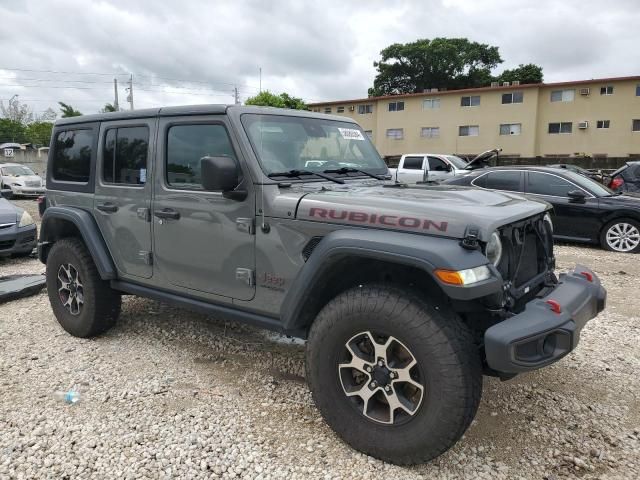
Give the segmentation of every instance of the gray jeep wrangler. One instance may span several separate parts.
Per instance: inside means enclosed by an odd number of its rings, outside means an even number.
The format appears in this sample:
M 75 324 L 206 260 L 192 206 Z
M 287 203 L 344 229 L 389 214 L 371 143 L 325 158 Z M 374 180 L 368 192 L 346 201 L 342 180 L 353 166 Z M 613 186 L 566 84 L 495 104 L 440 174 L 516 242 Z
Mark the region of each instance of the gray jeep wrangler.
M 396 464 L 424 463 L 447 450 L 460 438 L 473 419 L 480 401 L 483 374 L 507 378 L 554 363 L 576 347 L 582 327 L 604 308 L 606 294 L 595 274 L 584 265 L 556 278 L 549 205 L 509 194 L 451 186 L 407 185 L 390 182 L 387 167 L 361 128 L 350 119 L 307 112 L 253 107 L 211 105 L 165 108 L 67 118 L 55 123 L 47 173 L 47 206 L 42 221 L 38 258 L 46 264 L 48 295 L 57 320 L 68 333 L 80 337 L 96 336 L 114 325 L 121 310 L 121 294 L 137 295 L 306 339 L 306 377 L 318 408 L 332 429 L 355 449 Z

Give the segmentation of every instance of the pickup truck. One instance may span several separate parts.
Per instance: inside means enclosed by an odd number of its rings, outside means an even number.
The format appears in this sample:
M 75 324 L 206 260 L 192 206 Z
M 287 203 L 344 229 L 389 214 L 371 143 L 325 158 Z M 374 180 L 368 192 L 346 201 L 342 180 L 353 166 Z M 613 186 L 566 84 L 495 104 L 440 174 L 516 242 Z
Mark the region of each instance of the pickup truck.
M 471 170 L 486 166 L 493 156 L 498 154 L 501 150 L 499 149 L 494 149 L 482 153 L 468 162 L 459 157 L 454 155 L 425 153 L 409 154 L 402 155 L 399 163 L 397 169 L 390 168 L 389 171 L 394 181 L 398 182 L 414 184 L 420 182 L 434 182 L 438 183 L 455 177 L 465 175 Z

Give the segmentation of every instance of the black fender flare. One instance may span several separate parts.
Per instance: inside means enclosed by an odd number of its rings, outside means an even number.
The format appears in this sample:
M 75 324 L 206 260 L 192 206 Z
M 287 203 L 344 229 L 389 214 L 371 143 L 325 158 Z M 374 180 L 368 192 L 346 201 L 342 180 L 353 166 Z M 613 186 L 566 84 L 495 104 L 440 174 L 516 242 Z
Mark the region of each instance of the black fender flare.
M 361 229 L 340 229 L 330 233 L 322 239 L 294 280 L 284 299 L 281 309 L 281 320 L 285 331 L 298 331 L 306 326 L 307 321 L 301 315 L 307 299 L 318 288 L 322 288 L 320 282 L 329 269 L 336 267 L 340 260 L 349 257 L 386 261 L 423 270 L 435 279 L 434 270 L 438 268 L 453 270 L 462 270 L 488 264 L 488 260 L 480 250 L 467 250 L 461 247 L 458 239 L 379 230 Z M 436 280 L 446 295 L 456 300 L 470 300 L 500 291 L 502 287 L 502 280 L 499 274 L 491 264 L 490 268 L 494 275 L 489 279 L 468 287 L 448 286 Z
M 117 278 L 115 265 L 96 222 L 91 213 L 76 207 L 59 207 L 53 206 L 47 208 L 42 217 L 40 232 L 40 241 L 38 247 L 38 256 L 41 262 L 45 263 L 49 247 L 58 239 L 63 228 L 63 222 L 69 222 L 76 227 L 93 259 L 102 280 L 109 280 Z

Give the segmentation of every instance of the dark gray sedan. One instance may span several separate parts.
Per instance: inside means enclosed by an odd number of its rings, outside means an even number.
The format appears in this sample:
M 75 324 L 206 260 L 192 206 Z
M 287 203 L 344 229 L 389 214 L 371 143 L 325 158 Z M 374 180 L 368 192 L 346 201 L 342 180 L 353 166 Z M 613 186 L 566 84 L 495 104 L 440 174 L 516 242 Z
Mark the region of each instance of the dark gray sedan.
M 16 206 L 7 200 L 0 197 L 0 257 L 9 256 L 26 256 L 30 254 L 36 245 L 37 239 L 37 228 L 33 219 L 29 213 L 25 210 Z

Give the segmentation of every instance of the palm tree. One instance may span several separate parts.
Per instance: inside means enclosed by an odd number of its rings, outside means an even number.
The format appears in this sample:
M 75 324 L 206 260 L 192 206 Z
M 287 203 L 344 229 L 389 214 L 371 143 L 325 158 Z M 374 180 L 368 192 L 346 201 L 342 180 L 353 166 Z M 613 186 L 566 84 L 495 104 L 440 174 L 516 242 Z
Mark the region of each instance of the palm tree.
M 64 118 L 79 116 L 83 115 L 80 111 L 76 110 L 70 105 L 63 102 L 58 102 L 60 106 L 60 109 L 62 113 L 61 117 Z

